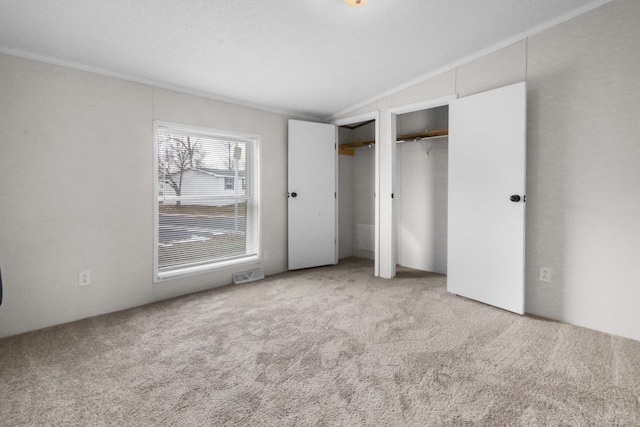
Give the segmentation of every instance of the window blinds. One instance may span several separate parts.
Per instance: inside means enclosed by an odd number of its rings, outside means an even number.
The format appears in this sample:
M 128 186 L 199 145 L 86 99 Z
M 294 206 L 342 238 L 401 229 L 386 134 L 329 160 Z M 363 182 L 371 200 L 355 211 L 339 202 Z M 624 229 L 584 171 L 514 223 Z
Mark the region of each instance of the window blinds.
M 216 266 L 231 261 L 259 255 L 259 246 L 257 142 L 257 138 L 186 130 L 164 126 L 157 126 L 157 186 L 156 229 L 157 257 L 156 262 L 158 278 L 172 276 L 176 273 Z

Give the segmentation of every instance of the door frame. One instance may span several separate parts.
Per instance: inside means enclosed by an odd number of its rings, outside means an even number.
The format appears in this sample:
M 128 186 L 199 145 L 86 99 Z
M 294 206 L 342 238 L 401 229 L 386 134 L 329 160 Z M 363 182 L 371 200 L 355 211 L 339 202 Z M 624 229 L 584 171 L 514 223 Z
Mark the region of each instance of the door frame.
M 374 276 L 380 277 L 380 197 L 377 197 L 380 193 L 380 115 L 379 111 L 370 112 L 337 120 L 332 123 L 336 126 L 336 141 L 338 141 L 338 129 L 340 126 L 349 125 L 368 120 L 374 120 L 375 135 L 374 152 Z M 339 196 L 336 203 L 336 242 L 339 242 L 339 201 Z M 336 159 L 336 188 L 339 188 L 338 184 L 339 174 L 338 159 Z M 338 156 L 338 150 L 336 150 L 336 156 Z M 339 257 L 336 250 L 336 258 Z
M 396 187 L 396 148 L 397 126 L 397 115 L 443 106 L 458 98 L 458 93 L 450 95 L 390 108 L 386 112 L 386 118 L 388 124 L 383 146 L 379 152 L 377 149 L 376 156 L 382 153 L 384 160 L 380 167 L 390 171 L 390 194 L 376 199 L 380 206 L 378 210 L 388 218 L 381 223 L 380 232 L 380 277 L 392 279 L 396 276 L 397 254 L 397 243 L 396 208 L 393 195 Z M 379 172 L 375 173 L 379 180 Z M 377 189 L 377 194 L 381 193 Z

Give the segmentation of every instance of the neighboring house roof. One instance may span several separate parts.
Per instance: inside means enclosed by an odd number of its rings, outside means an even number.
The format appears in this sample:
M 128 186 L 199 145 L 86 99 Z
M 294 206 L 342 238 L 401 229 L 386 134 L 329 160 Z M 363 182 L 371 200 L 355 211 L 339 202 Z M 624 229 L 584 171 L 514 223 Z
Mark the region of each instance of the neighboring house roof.
M 235 177 L 235 171 L 227 169 L 202 168 L 188 168 L 185 170 L 191 170 L 197 172 L 203 173 L 211 176 L 218 177 L 232 178 Z M 241 170 L 237 172 L 239 177 L 244 178 L 245 174 L 245 170 Z M 180 172 L 175 172 L 170 175 L 175 175 Z

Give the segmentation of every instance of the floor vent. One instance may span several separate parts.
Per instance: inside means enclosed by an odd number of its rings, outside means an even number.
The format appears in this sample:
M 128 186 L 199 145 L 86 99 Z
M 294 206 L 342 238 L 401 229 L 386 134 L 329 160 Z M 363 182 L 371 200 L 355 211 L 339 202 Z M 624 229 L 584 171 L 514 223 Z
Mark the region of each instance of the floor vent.
M 249 271 L 241 272 L 233 274 L 233 284 L 242 284 L 255 281 L 260 280 L 265 278 L 264 272 L 262 268 L 250 270 Z

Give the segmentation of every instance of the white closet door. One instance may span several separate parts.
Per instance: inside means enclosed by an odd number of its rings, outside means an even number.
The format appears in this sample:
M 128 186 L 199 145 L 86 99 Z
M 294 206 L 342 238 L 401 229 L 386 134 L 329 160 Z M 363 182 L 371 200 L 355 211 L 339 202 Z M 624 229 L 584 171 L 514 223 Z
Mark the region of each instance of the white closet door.
M 447 288 L 449 292 L 520 314 L 524 313 L 524 252 L 526 104 L 526 86 L 524 82 L 455 100 L 450 103 L 449 169 L 448 266 Z
M 288 269 L 293 270 L 337 263 L 336 225 L 336 129 L 334 125 L 293 120 L 289 120 L 288 165 Z

